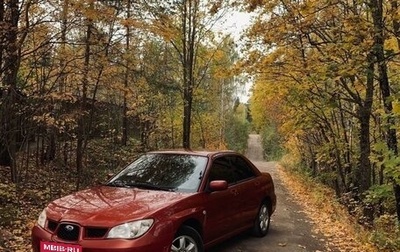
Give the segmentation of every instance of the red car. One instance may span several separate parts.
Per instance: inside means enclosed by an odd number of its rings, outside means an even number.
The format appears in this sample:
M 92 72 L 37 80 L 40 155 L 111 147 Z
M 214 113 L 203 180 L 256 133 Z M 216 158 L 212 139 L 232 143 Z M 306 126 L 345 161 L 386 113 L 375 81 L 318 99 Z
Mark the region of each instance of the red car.
M 32 230 L 32 241 L 33 251 L 38 252 L 62 251 L 67 252 L 153 252 L 188 251 L 200 252 L 224 240 L 247 230 L 252 230 L 253 234 L 261 237 L 266 235 L 269 228 L 271 214 L 275 211 L 276 201 L 273 181 L 269 173 L 261 172 L 244 156 L 232 151 L 203 152 L 180 151 L 158 151 L 145 153 L 103 185 L 78 192 L 51 202 L 40 215 L 37 223 Z

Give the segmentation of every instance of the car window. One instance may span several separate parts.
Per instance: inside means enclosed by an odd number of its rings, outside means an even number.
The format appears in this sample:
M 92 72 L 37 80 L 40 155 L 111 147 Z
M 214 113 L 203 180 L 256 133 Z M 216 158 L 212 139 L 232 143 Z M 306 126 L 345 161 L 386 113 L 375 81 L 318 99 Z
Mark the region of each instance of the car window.
M 186 192 L 193 192 L 197 191 L 205 169 L 207 164 L 208 158 L 200 156 L 181 154 L 166 154 L 152 153 L 143 155 L 129 165 L 112 179 L 107 185 L 113 186 L 136 187 L 146 187 L 152 189 L 162 189 Z
M 221 157 L 214 160 L 210 170 L 209 181 L 216 180 L 225 180 L 229 183 L 227 184 L 232 184 L 237 182 L 239 178 L 232 167 L 230 163 L 230 160 L 226 157 Z
M 253 170 L 248 163 L 242 157 L 238 156 L 230 156 L 229 159 L 233 169 L 236 175 L 236 179 L 239 181 L 254 177 L 256 176 L 256 175 Z
M 256 176 L 253 170 L 247 162 L 242 158 L 238 156 L 224 156 L 226 157 L 221 157 L 214 160 L 211 168 L 209 177 L 209 181 L 216 180 L 226 180 L 230 184 L 234 184 L 239 182 Z

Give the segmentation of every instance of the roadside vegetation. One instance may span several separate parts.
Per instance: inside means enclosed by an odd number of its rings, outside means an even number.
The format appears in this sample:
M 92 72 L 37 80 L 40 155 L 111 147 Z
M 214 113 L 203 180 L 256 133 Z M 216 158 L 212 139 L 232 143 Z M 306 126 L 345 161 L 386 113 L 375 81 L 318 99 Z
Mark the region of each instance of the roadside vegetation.
M 289 156 L 285 156 L 280 160 L 279 173 L 280 177 L 287 188 L 290 188 L 290 192 L 312 220 L 315 228 L 314 232 L 322 234 L 327 238 L 327 243 L 330 248 L 345 252 L 392 252 L 399 251 L 400 239 L 400 232 L 396 221 L 394 217 L 385 215 L 377 219 L 372 224 L 368 225 L 361 221 L 363 214 L 360 210 L 362 208 L 355 204 L 351 206 L 346 204 L 348 199 L 338 198 L 333 188 L 329 187 L 320 179 L 304 172 L 304 169 Z
M 399 79 L 400 67 L 400 25 L 398 1 L 273 1 L 266 3 L 262 1 L 248 1 L 247 7 L 259 14 L 247 34 L 249 49 L 242 66 L 254 74 L 255 83 L 250 101 L 250 109 L 255 130 L 263 135 L 266 159 L 276 158 L 273 153 L 285 154 L 291 157 L 291 166 L 298 173 L 333 190 L 335 200 L 343 205 L 354 220 L 370 232 L 369 239 L 382 251 L 400 251 L 400 160 L 398 150 L 398 139 L 400 127 Z
M 344 252 L 359 252 L 398 251 L 391 249 L 382 249 L 372 240 L 371 231 L 359 223 L 355 217 L 350 214 L 345 206 L 338 201 L 333 190 L 325 185 L 311 178 L 306 174 L 302 173 L 298 168 L 294 167 L 287 157 L 284 157 L 278 167 L 278 174 L 286 188 L 290 188 L 289 192 L 311 220 L 314 228 L 313 230 L 314 234 L 319 234 L 325 236 L 328 251 L 332 250 Z

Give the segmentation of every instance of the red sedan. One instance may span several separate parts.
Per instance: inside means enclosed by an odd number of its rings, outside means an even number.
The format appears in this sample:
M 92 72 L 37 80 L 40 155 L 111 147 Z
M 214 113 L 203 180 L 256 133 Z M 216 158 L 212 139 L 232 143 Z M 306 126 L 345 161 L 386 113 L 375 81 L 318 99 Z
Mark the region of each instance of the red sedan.
M 32 241 L 33 251 L 40 252 L 62 251 L 67 252 L 155 252 L 188 251 L 200 252 L 218 243 L 242 232 L 250 230 L 258 237 L 266 236 L 269 228 L 271 214 L 275 211 L 276 201 L 273 181 L 269 173 L 261 172 L 243 155 L 230 151 L 203 152 L 189 151 L 156 151 L 144 154 L 137 159 L 103 185 L 78 192 L 51 202 L 40 215 L 32 231 Z

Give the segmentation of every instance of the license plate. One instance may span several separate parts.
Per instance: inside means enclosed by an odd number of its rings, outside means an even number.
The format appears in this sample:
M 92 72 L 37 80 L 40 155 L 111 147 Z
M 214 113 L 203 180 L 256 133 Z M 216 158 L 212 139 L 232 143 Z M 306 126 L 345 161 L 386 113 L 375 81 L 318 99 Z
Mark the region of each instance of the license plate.
M 68 244 L 52 242 L 47 242 L 41 241 L 40 244 L 40 252 L 82 252 L 82 247 L 79 245 L 72 244 Z

